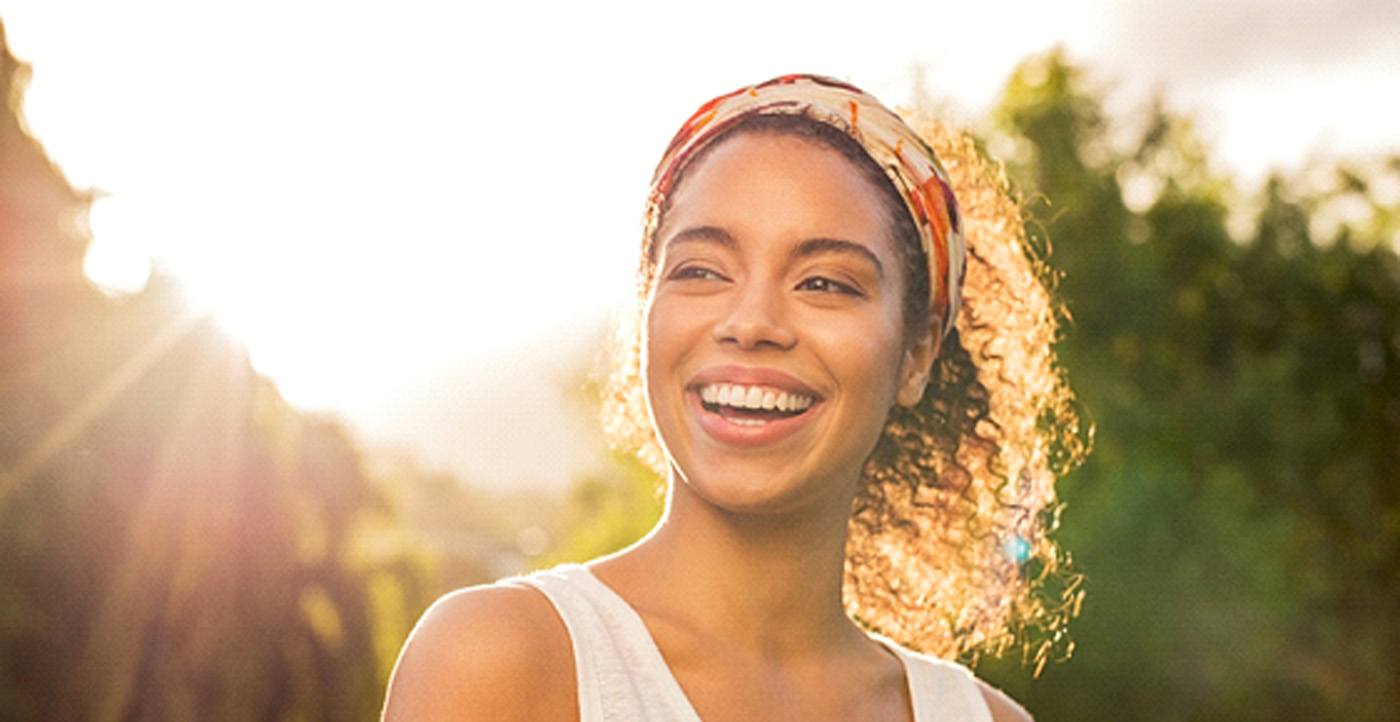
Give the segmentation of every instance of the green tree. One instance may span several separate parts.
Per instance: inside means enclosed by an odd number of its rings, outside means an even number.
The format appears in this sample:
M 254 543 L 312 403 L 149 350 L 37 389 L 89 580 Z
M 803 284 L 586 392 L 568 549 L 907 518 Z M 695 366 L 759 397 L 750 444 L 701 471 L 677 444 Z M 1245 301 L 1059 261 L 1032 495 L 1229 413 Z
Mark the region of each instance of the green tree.
M 366 472 L 352 439 L 336 422 L 296 412 L 250 366 L 245 352 L 207 319 L 190 315 L 172 283 L 158 275 L 143 293 L 123 300 L 108 299 L 84 281 L 82 263 L 88 240 L 80 222 L 90 198 L 72 189 L 19 121 L 26 68 L 10 55 L 0 33 L 0 274 L 0 667 L 0 707 L 6 718 L 56 720 L 360 720 L 375 715 L 394 652 L 422 602 L 419 564 L 399 545 L 372 545 L 393 522 L 394 510 Z
M 1395 253 L 1395 206 L 1376 193 L 1400 183 L 1400 161 L 1313 168 L 1297 179 L 1273 178 L 1259 199 L 1246 198 L 1209 164 L 1208 151 L 1188 122 L 1156 105 L 1135 117 L 1107 118 L 1090 74 L 1057 51 L 1027 61 L 1012 75 L 994 119 L 994 143 L 1013 150 L 1010 169 L 1032 208 L 1031 230 L 1054 241 L 1053 263 L 1066 272 L 1060 288 L 1073 321 L 1060 350 L 1075 386 L 1097 426 L 1095 453 L 1061 487 L 1066 506 L 1061 538 L 1088 579 L 1082 617 L 1071 626 L 1078 651 L 1034 682 L 1006 661 L 986 668 L 1043 719 L 1389 720 L 1400 706 L 1400 385 L 1400 266 Z M 1332 235 L 1319 235 L 1319 219 L 1335 218 Z M 1230 234 L 1240 217 L 1249 230 Z M 1317 188 L 1311 177 L 1334 179 Z

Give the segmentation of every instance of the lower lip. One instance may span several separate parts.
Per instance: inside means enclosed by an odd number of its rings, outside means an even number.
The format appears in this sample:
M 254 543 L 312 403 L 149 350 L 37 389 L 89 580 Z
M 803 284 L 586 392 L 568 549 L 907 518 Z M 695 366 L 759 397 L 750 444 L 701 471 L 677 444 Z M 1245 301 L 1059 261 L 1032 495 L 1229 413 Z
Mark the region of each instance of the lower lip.
M 688 402 L 700 425 L 709 436 L 722 443 L 735 446 L 758 446 L 773 443 L 796 433 L 816 415 L 821 402 L 815 403 L 803 413 L 796 416 L 765 421 L 763 424 L 749 425 L 737 423 L 720 414 L 708 411 L 702 404 L 698 393 L 692 390 L 687 390 L 686 394 Z

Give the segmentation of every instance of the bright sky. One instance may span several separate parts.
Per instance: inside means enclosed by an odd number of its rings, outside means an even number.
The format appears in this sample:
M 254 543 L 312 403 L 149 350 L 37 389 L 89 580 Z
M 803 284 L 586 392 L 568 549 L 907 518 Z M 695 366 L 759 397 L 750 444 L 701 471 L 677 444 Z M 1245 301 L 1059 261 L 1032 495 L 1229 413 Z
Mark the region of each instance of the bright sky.
M 1400 150 L 1400 3 L 1390 0 L 1319 3 L 1274 1 L 1063 0 L 1057 3 L 761 3 L 495 3 L 239 2 L 209 10 L 203 3 L 11 0 L 0 10 L 13 52 L 34 67 L 26 105 L 27 122 L 74 184 L 105 193 L 94 209 L 90 275 L 110 285 L 139 285 L 152 261 L 169 269 L 249 347 L 255 363 L 297 404 L 338 410 L 363 423 L 438 378 L 488 363 L 573 326 L 593 326 L 627 297 L 646 181 L 669 136 L 701 100 L 742 85 L 795 69 L 852 80 L 893 105 L 909 100 L 917 66 L 932 94 L 960 118 L 975 118 L 991 104 L 1012 67 L 1025 56 L 1061 44 L 1129 96 L 1164 88 L 1173 106 L 1199 118 L 1223 161 L 1248 180 L 1312 154 Z M 478 383 L 519 389 L 522 379 L 482 378 Z

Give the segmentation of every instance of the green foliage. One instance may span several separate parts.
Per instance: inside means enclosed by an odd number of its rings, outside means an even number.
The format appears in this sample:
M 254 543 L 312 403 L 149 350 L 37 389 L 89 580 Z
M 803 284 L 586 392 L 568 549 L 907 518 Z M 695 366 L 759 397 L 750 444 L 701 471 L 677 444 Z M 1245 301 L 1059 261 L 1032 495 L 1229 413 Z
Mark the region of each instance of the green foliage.
M 631 455 L 613 452 L 608 471 L 579 479 L 571 489 L 569 503 L 570 517 L 567 523 L 568 534 L 538 566 L 544 567 L 563 562 L 581 562 L 619 550 L 639 539 L 653 527 L 661 514 L 663 503 L 663 485 L 652 470 Z
M 1012 76 L 986 136 L 1027 198 L 1032 237 L 1049 245 L 1072 322 L 1059 350 L 1097 432 L 1093 456 L 1063 481 L 1062 541 L 1087 579 L 1083 614 L 1071 627 L 1078 651 L 1034 680 L 1016 659 L 986 661 L 981 671 L 1024 701 L 1040 720 L 1384 720 L 1400 708 L 1400 208 L 1400 156 L 1314 166 L 1248 197 L 1210 166 L 1210 152 L 1189 121 L 1158 105 L 1110 118 L 1091 73 L 1057 51 L 1028 60 Z M 6 51 L 0 36 L 0 392 L 0 709 L 7 720 L 362 719 L 374 716 L 393 657 L 410 625 L 433 595 L 535 565 L 582 560 L 616 550 L 646 533 L 661 512 L 658 482 L 646 468 L 626 456 L 576 484 L 561 517 L 546 499 L 484 495 L 408 463 L 374 470 L 336 422 L 293 411 L 214 325 L 186 314 L 177 290 L 159 276 L 142 294 L 119 302 L 96 293 L 81 277 L 86 238 L 73 221 L 87 207 L 18 122 L 25 68 Z M 535 557 L 516 534 L 528 522 L 561 539 L 547 555 Z
M 1070 627 L 1078 645 L 1074 657 L 1035 680 L 1009 662 L 993 663 L 983 671 L 1014 691 L 1042 719 L 1315 719 L 1382 720 L 1400 709 L 1400 393 L 1400 279 L 1394 204 L 1371 193 L 1400 184 L 1400 161 L 1310 170 L 1330 184 L 1273 178 L 1252 213 L 1231 182 L 1214 174 L 1189 122 L 1156 105 L 1139 116 L 1107 119 L 1086 71 L 1055 52 L 1026 62 L 1012 77 L 995 117 L 994 144 L 1013 150 L 1010 170 L 1035 211 L 1028 227 L 1054 241 L 1053 264 L 1067 272 L 1060 287 L 1074 321 L 1060 349 L 1074 384 L 1097 426 L 1095 453 L 1060 486 L 1066 503 L 1061 539 L 1087 577 L 1083 616 Z M 1237 241 L 1229 230 L 1239 218 L 1253 219 Z M 1320 236 L 1317 219 L 1343 217 Z
M 175 288 L 159 277 L 140 295 L 118 302 L 88 287 L 81 272 L 87 239 L 72 220 L 86 210 L 86 198 L 74 192 L 17 120 L 24 68 L 9 54 L 0 35 L 0 160 L 0 421 L 0 709 L 7 720 L 347 720 L 374 717 L 396 649 L 421 605 L 420 565 L 402 547 L 368 544 L 382 535 L 394 512 L 363 467 L 354 443 L 337 423 L 293 411 L 251 367 L 244 351 L 205 319 L 189 316 Z

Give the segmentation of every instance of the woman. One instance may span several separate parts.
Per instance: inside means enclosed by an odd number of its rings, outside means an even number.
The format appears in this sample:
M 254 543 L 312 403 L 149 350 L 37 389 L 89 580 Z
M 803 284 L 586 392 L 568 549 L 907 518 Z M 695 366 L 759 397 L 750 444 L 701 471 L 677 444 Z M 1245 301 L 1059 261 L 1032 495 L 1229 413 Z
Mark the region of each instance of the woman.
M 639 332 L 614 383 L 612 431 L 668 475 L 667 511 L 648 537 L 610 557 L 450 594 L 429 609 L 403 650 L 385 703 L 387 720 L 1028 720 L 1022 708 L 954 663 L 913 652 L 890 638 L 941 656 L 971 657 L 1047 631 L 1051 638 L 1031 652 L 1042 662 L 1077 599 L 1072 588 L 1052 588 L 1058 551 L 1048 539 L 1055 475 L 1080 455 L 1070 398 L 1050 351 L 1056 323 L 1042 268 L 1027 249 L 1015 205 L 965 139 L 937 136 L 957 157 L 971 251 L 950 180 L 927 145 L 902 120 L 857 88 L 816 76 L 785 76 L 717 98 L 702 106 L 673 140 L 654 177 L 641 256 Z

